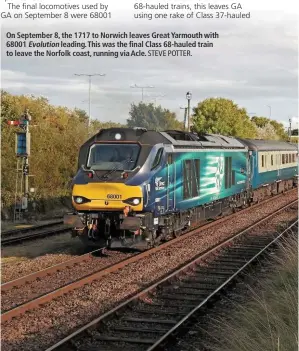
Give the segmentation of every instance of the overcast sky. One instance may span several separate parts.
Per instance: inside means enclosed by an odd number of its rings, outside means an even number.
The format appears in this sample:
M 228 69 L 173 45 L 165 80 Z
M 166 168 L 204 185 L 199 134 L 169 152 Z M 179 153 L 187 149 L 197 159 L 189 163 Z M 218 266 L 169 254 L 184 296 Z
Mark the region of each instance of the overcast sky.
M 236 20 L 230 19 L 199 19 L 161 20 L 133 19 L 134 0 L 121 1 L 108 0 L 109 9 L 112 13 L 113 20 L 75 20 L 67 22 L 48 20 L 37 21 L 27 20 L 2 20 L 2 45 L 1 80 L 2 88 L 14 94 L 31 94 L 46 96 L 51 104 L 82 108 L 88 110 L 88 80 L 83 77 L 75 77 L 73 73 L 106 73 L 105 77 L 94 77 L 92 81 L 92 103 L 91 116 L 102 121 L 112 120 L 125 123 L 131 102 L 138 103 L 141 99 L 141 90 L 129 88 L 131 84 L 144 85 L 152 85 L 156 88 L 146 90 L 144 101 L 151 101 L 151 96 L 166 95 L 157 98 L 157 102 L 177 113 L 179 119 L 183 119 L 183 111 L 179 108 L 186 105 L 185 95 L 187 91 L 192 91 L 192 106 L 204 99 L 211 97 L 222 97 L 232 99 L 250 113 L 269 117 L 271 108 L 271 117 L 286 124 L 287 120 L 298 115 L 298 39 L 297 14 L 294 9 L 298 7 L 294 0 L 278 1 L 243 1 L 244 13 L 251 11 L 251 19 Z M 148 57 L 138 58 L 130 57 L 66 58 L 6 57 L 5 36 L 7 31 L 39 32 L 67 31 L 72 33 L 76 31 L 105 32 L 131 31 L 137 33 L 168 32 L 188 33 L 218 31 L 220 38 L 213 41 L 215 47 L 192 50 L 193 57 Z M 193 1 L 173 1 L 173 3 L 188 4 L 193 5 Z M 231 1 L 210 1 L 210 3 L 231 4 Z M 83 3 L 83 0 L 69 0 L 68 3 Z M 2 0 L 1 11 L 7 8 Z M 52 4 L 65 2 L 55 0 L 51 0 Z M 11 0 L 20 4 L 22 0 Z M 49 4 L 50 0 L 39 0 Z M 28 4 L 37 0 L 27 0 Z M 208 3 L 202 0 L 201 4 Z

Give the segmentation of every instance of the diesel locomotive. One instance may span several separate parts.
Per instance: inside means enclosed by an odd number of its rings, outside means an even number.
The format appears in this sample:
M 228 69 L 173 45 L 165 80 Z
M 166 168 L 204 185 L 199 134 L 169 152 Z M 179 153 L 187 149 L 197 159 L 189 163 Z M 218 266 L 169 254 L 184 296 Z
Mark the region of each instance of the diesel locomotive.
M 212 134 L 201 134 L 172 130 L 160 132 L 137 128 L 111 128 L 101 130 L 82 145 L 79 152 L 78 171 L 72 182 L 72 201 L 74 212 L 65 216 L 64 222 L 72 227 L 73 236 L 78 236 L 86 245 L 106 247 L 130 246 L 136 247 L 144 245 L 150 247 L 167 238 L 179 235 L 192 224 L 232 212 L 237 208 L 244 207 L 259 201 L 268 196 L 280 193 L 297 186 L 298 172 L 298 150 L 295 144 L 280 141 L 248 140 Z

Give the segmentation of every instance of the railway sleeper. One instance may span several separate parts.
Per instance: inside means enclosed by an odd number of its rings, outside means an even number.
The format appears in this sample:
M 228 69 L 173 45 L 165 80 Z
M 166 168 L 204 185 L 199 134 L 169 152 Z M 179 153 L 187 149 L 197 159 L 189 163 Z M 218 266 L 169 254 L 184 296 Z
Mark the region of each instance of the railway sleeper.
M 232 261 L 233 262 L 222 262 L 217 260 L 212 262 L 209 265 L 209 267 L 214 268 L 221 267 L 229 269 L 232 268 L 240 267 L 244 261 L 241 263 L 240 261 L 236 262 Z
M 120 342 L 138 344 L 147 344 L 151 345 L 155 343 L 156 339 L 143 339 L 135 338 L 117 337 L 98 334 L 97 334 L 93 337 L 97 340 L 105 341 Z
M 171 294 L 164 294 L 158 297 L 161 299 L 166 300 L 173 300 L 190 301 L 197 301 L 199 300 L 198 297 L 194 296 L 188 296 L 184 295 L 176 294 L 172 292 Z M 199 296 L 205 297 L 208 295 L 206 294 L 202 294 Z
M 214 290 L 207 291 L 199 289 L 193 289 L 193 290 L 187 287 L 186 288 L 182 288 L 178 290 L 165 289 L 163 292 L 165 294 L 178 295 L 182 294 L 189 295 L 194 295 L 202 297 L 205 297 L 214 291 Z
M 195 284 L 191 281 L 190 283 L 184 283 L 180 284 L 180 290 L 181 288 L 184 289 L 184 288 L 191 289 L 196 289 L 209 292 L 214 291 L 217 287 L 219 285 L 215 284 L 213 285 Z
M 243 264 L 241 263 L 246 263 L 247 261 L 247 260 L 243 258 L 244 259 L 240 258 L 242 259 L 235 258 L 231 258 L 227 257 L 228 258 L 222 258 L 216 259 L 215 263 L 216 262 L 218 262 L 223 264 L 238 263 Z
M 162 319 L 151 319 L 145 318 L 127 317 L 122 317 L 121 320 L 123 321 L 132 322 L 145 323 L 162 324 L 174 325 L 178 322 L 176 320 Z
M 144 309 L 136 309 L 134 312 L 138 314 L 151 314 L 156 315 L 154 314 L 171 315 L 169 316 L 174 315 L 185 316 L 189 311 L 189 309 L 185 311 L 180 311 L 176 310 L 172 311 L 165 309 L 160 309 L 162 310 L 157 309 L 151 310 L 143 308 Z
M 212 277 L 206 277 L 200 278 L 199 275 L 195 275 L 197 276 L 188 276 L 184 277 L 181 281 L 184 285 L 185 282 L 186 284 L 195 283 L 206 285 L 210 285 L 219 284 L 219 280 L 220 281 L 226 278 L 226 276 L 220 277 L 210 278 Z
M 170 329 L 168 328 L 160 329 L 154 329 L 151 327 L 152 328 L 132 327 L 123 326 L 119 325 L 121 326 L 115 326 L 114 325 L 113 330 L 117 332 L 140 333 L 149 333 L 160 334 L 162 335 Z
M 207 270 L 207 268 L 205 272 L 203 269 L 199 269 L 195 277 L 197 278 L 192 278 L 192 281 L 195 282 L 202 282 L 203 279 L 208 275 L 207 279 L 209 279 L 212 281 L 218 282 L 227 279 L 228 276 L 230 276 L 230 272 L 219 272 L 218 270 L 213 272 Z
M 236 270 L 230 267 L 225 267 L 221 266 L 213 267 L 209 265 L 208 267 L 200 266 L 196 268 L 195 269 L 196 272 L 201 273 L 217 275 L 225 275 L 227 276 L 232 275 L 230 274 Z
M 244 254 L 249 254 L 249 255 L 256 252 L 257 251 L 258 251 L 264 247 L 266 245 L 260 245 L 262 246 L 258 246 L 254 248 L 253 247 L 249 248 L 243 248 L 240 246 L 235 247 L 234 250 L 233 254 L 241 254 L 246 253 Z M 231 253 L 228 253 L 228 255 L 231 256 Z
M 187 309 L 192 309 L 198 305 L 196 304 L 188 303 L 180 304 L 182 305 L 177 305 L 177 302 L 168 300 L 164 301 L 160 299 L 150 304 L 145 304 L 145 305 L 153 307 L 159 307 L 164 309 L 171 308 L 176 308 L 179 312 L 184 310 Z

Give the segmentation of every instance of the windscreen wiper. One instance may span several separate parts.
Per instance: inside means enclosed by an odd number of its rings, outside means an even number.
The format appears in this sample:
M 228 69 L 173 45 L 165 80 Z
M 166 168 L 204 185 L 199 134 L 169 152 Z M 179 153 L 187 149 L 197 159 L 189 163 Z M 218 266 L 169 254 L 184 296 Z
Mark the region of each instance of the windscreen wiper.
M 116 165 L 114 168 L 103 175 L 102 174 L 101 179 L 105 179 L 106 178 L 107 179 L 109 175 L 110 175 L 116 171 L 117 171 L 118 167 Z

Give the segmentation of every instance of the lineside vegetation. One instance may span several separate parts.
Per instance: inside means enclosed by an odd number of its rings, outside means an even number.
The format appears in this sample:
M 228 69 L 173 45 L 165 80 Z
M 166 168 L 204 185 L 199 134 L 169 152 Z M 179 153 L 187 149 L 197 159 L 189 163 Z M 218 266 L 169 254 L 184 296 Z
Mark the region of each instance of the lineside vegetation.
M 262 281 L 249 292 L 249 301 L 237 305 L 227 317 L 216 320 L 210 328 L 209 337 L 212 344 L 207 347 L 208 351 L 293 351 L 298 350 L 298 238 L 294 232 L 293 236 L 283 241 L 280 246 L 278 256 L 274 258 L 268 279 Z

